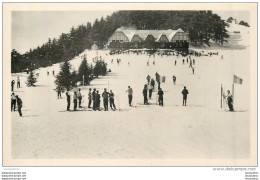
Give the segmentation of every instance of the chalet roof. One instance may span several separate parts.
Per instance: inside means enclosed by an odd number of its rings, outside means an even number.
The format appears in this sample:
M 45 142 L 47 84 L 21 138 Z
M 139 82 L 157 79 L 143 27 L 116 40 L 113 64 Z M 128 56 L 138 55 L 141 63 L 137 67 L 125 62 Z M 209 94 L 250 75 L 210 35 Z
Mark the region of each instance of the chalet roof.
M 174 35 L 178 32 L 185 32 L 180 28 L 176 30 L 169 29 L 167 30 L 137 30 L 131 29 L 119 28 L 115 31 L 118 32 L 123 32 L 127 37 L 130 42 L 135 34 L 136 35 L 137 35 L 144 40 L 146 39 L 148 35 L 152 35 L 155 39 L 155 41 L 158 41 L 162 35 L 166 35 L 166 36 L 168 39 L 170 41 Z

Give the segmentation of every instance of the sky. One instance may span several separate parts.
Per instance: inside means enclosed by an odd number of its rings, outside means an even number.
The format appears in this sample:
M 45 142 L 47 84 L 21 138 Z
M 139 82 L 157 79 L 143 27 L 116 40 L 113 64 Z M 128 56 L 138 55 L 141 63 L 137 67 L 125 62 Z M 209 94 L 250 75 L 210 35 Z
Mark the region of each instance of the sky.
M 86 11 L 82 12 L 78 11 L 70 11 L 72 12 L 64 11 L 46 11 L 42 12 L 36 11 L 13 11 L 12 14 L 12 44 L 11 42 L 12 49 L 16 49 L 19 53 L 23 53 L 27 52 L 31 48 L 36 48 L 39 44 L 39 46 L 48 41 L 48 38 L 57 38 L 63 33 L 69 33 L 72 26 L 77 27 L 78 25 L 85 24 L 85 25 L 89 22 L 93 23 L 97 18 L 100 19 L 103 15 L 104 19 L 107 15 L 110 15 L 114 12 L 110 11 Z
M 69 33 L 72 26 L 77 27 L 78 25 L 85 24 L 85 25 L 89 22 L 93 23 L 97 18 L 106 17 L 107 15 L 111 15 L 114 11 L 13 11 L 12 14 L 12 49 L 16 49 L 19 53 L 23 53 L 27 52 L 31 48 L 35 48 L 38 46 L 40 46 L 48 41 L 48 38 L 57 38 L 63 33 Z M 249 22 L 249 12 L 241 11 L 213 11 L 213 13 L 217 13 L 219 15 L 225 20 L 230 17 L 237 18 L 238 22 L 242 20 Z

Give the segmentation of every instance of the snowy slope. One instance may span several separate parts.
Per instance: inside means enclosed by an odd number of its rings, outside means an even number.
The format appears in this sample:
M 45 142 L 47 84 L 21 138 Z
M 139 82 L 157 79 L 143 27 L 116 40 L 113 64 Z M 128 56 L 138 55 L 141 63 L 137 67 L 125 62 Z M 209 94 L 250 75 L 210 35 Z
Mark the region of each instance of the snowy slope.
M 250 152 L 250 101 L 249 96 L 250 88 L 250 56 L 247 41 L 243 38 L 247 31 L 239 27 L 241 38 L 240 44 L 246 46 L 244 49 L 213 50 L 219 52 L 218 56 L 191 57 L 196 60 L 194 75 L 186 62 L 182 64 L 182 58 L 174 56 L 164 57 L 157 56 L 149 58 L 146 54 L 140 55 L 133 54 L 109 55 L 107 51 L 85 51 L 79 56 L 70 61 L 76 70 L 82 61 L 81 57 L 86 53 L 89 64 L 98 53 L 108 63 L 108 67 L 113 72 L 92 81 L 90 86 L 81 87 L 83 96 L 83 111 L 67 112 L 65 94 L 62 94 L 63 99 L 57 99 L 54 82 L 55 78 L 51 74 L 53 69 L 57 75 L 59 68 L 59 64 L 37 70 L 39 76 L 37 87 L 26 87 L 25 83 L 27 75 L 23 73 L 11 74 L 14 80 L 19 75 L 22 81 L 22 89 L 15 89 L 15 93 L 20 95 L 24 103 L 23 111 L 24 117 L 20 118 L 17 112 L 12 112 L 12 158 L 19 158 L 185 158 L 250 158 Z M 117 108 L 122 110 L 104 112 L 104 111 L 97 112 L 87 109 L 87 94 L 89 88 L 96 88 L 102 93 L 104 88 L 112 89 L 117 97 L 115 101 Z M 156 72 L 166 77 L 166 82 L 161 84 L 164 94 L 164 107 L 157 106 L 154 93 L 149 106 L 143 104 L 142 90 L 148 74 L 154 78 Z M 231 90 L 233 73 L 244 79 L 243 85 L 235 85 L 235 108 L 237 112 L 231 113 L 220 109 L 220 88 L 222 83 L 225 90 Z M 136 108 L 128 106 L 126 89 L 129 84 L 134 90 L 133 101 Z M 181 92 L 185 85 L 189 91 L 187 107 L 182 107 L 182 97 Z M 171 75 L 177 76 L 177 84 L 173 85 Z M 116 62 L 117 57 L 123 62 L 118 66 Z M 233 31 L 237 27 L 231 26 L 229 30 Z M 173 66 L 176 58 L 178 66 Z M 149 59 L 150 66 L 145 66 Z M 51 73 L 47 77 L 47 70 Z M 115 63 L 110 63 L 113 58 Z M 155 66 L 151 65 L 155 60 Z M 224 60 L 220 59 L 223 54 Z

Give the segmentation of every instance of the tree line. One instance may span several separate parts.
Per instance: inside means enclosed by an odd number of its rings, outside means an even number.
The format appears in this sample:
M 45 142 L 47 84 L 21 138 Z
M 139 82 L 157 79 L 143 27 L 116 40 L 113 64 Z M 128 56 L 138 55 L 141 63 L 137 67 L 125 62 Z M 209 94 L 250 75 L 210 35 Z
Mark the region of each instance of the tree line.
M 182 28 L 188 35 L 192 44 L 196 45 L 209 42 L 209 39 L 223 44 L 227 40 L 228 36 L 226 29 L 228 24 L 219 16 L 211 11 L 118 11 L 107 17 L 106 18 L 96 19 L 93 24 L 88 22 L 77 27 L 72 27 L 69 33 L 62 33 L 58 38 L 50 39 L 45 43 L 23 54 L 19 54 L 14 48 L 11 53 L 11 73 L 24 71 L 27 68 L 31 70 L 36 68 L 49 66 L 55 63 L 62 62 L 69 60 L 83 52 L 86 49 L 90 49 L 92 44 L 96 43 L 99 48 L 104 48 L 109 38 L 118 27 L 127 27 L 139 29 L 175 29 Z

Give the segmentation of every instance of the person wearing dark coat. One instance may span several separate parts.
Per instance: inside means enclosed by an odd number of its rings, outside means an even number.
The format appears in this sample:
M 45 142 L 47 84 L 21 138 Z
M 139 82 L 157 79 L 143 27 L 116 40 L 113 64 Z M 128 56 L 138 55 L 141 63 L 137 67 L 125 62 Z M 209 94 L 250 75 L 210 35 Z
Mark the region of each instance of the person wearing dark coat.
M 183 91 L 182 89 L 183 99 L 183 106 L 186 106 L 187 96 L 189 93 L 187 89 L 186 90 L 186 86 L 185 85 Z
M 102 94 L 103 99 L 104 111 L 108 111 L 108 102 L 109 94 L 106 90 L 106 88 L 104 88 L 104 92 Z
M 11 82 L 11 90 L 13 91 L 14 90 L 14 86 L 15 82 L 13 79 Z
M 77 96 L 79 101 L 79 108 L 83 107 L 81 105 L 82 97 L 81 93 L 81 89 L 79 88 Z
M 176 76 L 173 75 L 172 79 L 173 77 L 173 82 L 175 86 L 176 83 Z
M 12 93 L 11 98 L 11 111 L 15 110 L 13 111 L 15 111 L 16 107 L 16 100 L 17 100 L 15 95 L 16 94 Z
M 160 88 L 158 92 L 159 100 L 159 105 L 163 106 L 163 97 L 164 93 L 161 88 Z
M 75 112 L 77 109 L 77 101 L 78 97 L 77 96 L 77 92 L 75 91 L 73 96 L 74 110 Z
M 143 93 L 144 99 L 144 104 L 148 104 L 147 91 L 147 85 L 144 85 Z
M 59 87 L 57 87 L 58 99 L 61 98 L 62 98 L 61 95 L 61 88 Z
M 96 110 L 96 89 L 94 87 L 92 94 L 93 106 L 93 110 Z
M 177 63 L 177 62 L 175 59 L 175 67 Z
M 18 96 L 17 94 L 16 97 L 18 108 L 18 112 L 20 116 L 21 118 L 22 116 L 22 112 L 21 111 L 22 105 L 22 101 Z
M 100 95 L 98 89 L 95 94 L 95 110 L 94 108 L 95 111 L 98 110 L 100 111 Z
M 91 88 L 89 89 L 88 98 L 89 102 L 88 103 L 88 108 L 91 108 L 92 96 L 91 92 Z
M 227 97 L 228 105 L 230 111 L 234 111 L 233 106 L 233 99 L 232 95 L 231 95 L 229 90 L 226 92 L 228 93 Z
M 66 93 L 67 101 L 67 111 L 71 110 L 70 109 L 70 96 L 71 96 L 69 92 L 69 91 L 68 89 Z
M 111 89 L 109 95 L 110 106 L 112 110 L 113 110 L 117 109 L 116 108 L 114 101 L 114 94 Z M 113 108 L 114 108 L 114 109 L 113 109 Z
M 154 90 L 155 82 L 153 78 L 151 80 L 152 90 Z

